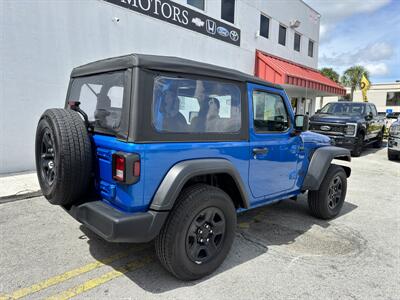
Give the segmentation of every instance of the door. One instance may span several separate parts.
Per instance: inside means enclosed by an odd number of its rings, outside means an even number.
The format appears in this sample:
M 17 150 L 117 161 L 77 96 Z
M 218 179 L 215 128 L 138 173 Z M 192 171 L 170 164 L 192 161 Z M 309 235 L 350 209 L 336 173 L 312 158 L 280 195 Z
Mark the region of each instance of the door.
M 293 123 L 294 117 L 292 112 L 289 108 L 290 104 L 286 96 L 282 90 L 278 90 L 257 85 L 249 84 L 248 87 L 250 110 L 249 108 L 250 130 L 250 149 L 251 153 L 249 175 L 249 184 L 252 194 L 255 198 L 264 197 L 268 198 L 283 194 L 295 189 L 295 184 L 298 177 L 297 173 L 299 150 L 303 147 L 301 137 L 293 134 Z
M 378 114 L 375 105 L 371 104 L 369 104 L 373 116 L 371 129 L 372 133 L 372 138 L 374 138 L 379 135 L 380 131 L 382 127 L 383 123 L 379 117 L 378 118 Z
M 366 134 L 365 139 L 370 139 L 374 137 L 374 121 L 373 112 L 370 104 L 366 104 Z

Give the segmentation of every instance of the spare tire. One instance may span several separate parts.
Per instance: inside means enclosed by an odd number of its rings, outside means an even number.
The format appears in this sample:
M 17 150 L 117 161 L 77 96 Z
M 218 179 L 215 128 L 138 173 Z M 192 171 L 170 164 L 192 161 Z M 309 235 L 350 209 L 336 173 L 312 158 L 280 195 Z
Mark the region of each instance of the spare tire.
M 35 151 L 37 175 L 42 192 L 49 202 L 56 205 L 69 205 L 75 203 L 88 191 L 88 187 L 92 171 L 92 148 L 90 138 L 86 127 L 79 113 L 68 109 L 49 109 L 44 112 L 39 121 L 36 133 Z

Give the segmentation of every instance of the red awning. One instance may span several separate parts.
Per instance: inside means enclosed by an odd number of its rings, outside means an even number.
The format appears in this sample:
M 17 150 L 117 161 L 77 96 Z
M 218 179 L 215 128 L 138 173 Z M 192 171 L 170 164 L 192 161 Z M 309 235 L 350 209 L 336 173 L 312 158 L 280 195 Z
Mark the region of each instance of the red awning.
M 255 75 L 260 78 L 267 81 L 279 84 L 288 84 L 325 92 L 338 95 L 346 95 L 346 90 L 340 85 L 328 78 L 324 76 L 317 70 L 306 67 L 262 52 L 258 51 L 256 53 L 256 60 Z

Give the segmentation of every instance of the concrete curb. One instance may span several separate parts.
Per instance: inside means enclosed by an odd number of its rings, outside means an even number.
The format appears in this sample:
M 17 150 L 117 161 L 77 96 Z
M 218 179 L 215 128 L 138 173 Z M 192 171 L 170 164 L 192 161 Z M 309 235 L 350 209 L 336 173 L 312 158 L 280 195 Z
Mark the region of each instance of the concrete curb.
M 17 201 L 32 198 L 42 196 L 42 194 L 41 190 L 36 191 L 20 194 L 11 195 L 0 197 L 0 204 L 2 204 Z

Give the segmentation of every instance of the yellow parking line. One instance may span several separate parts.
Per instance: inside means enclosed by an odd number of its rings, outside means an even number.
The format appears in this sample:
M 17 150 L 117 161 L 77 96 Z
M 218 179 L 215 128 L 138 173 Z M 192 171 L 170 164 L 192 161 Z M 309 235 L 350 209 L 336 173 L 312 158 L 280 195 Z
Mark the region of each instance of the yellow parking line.
M 153 261 L 155 259 L 151 256 L 146 256 L 138 260 L 134 260 L 116 269 L 101 276 L 92 279 L 85 282 L 81 284 L 66 290 L 60 293 L 47 298 L 49 300 L 65 300 L 70 299 L 78 295 L 88 291 L 105 283 L 121 276 L 124 274 L 144 266 Z
M 13 299 L 19 299 L 26 296 L 47 288 L 54 285 L 61 283 L 65 281 L 96 269 L 120 259 L 126 257 L 132 253 L 131 250 L 142 250 L 147 247 L 143 246 L 144 247 L 134 247 L 129 249 L 125 251 L 120 252 L 112 256 L 105 258 L 100 261 L 93 262 L 81 267 L 71 270 L 59 275 L 52 277 L 28 287 L 17 290 L 13 292 L 9 295 L 1 295 L 0 300 Z

